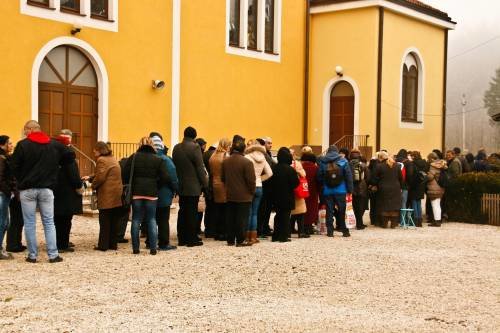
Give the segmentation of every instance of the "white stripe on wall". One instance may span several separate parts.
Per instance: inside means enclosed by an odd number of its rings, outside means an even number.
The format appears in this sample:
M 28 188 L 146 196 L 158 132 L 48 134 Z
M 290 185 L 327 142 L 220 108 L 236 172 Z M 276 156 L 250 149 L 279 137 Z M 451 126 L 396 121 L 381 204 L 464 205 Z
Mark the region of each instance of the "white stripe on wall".
M 172 27 L 172 93 L 171 116 L 171 147 L 172 147 L 179 142 L 180 110 L 180 41 L 181 19 L 181 0 L 173 0 Z

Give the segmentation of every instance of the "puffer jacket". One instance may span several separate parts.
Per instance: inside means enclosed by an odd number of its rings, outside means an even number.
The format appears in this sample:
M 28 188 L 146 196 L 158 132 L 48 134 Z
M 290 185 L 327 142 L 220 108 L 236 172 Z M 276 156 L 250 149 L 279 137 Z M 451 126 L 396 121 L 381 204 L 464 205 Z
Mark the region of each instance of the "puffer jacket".
M 348 161 L 344 157 L 340 156 L 338 152 L 334 151 L 329 151 L 326 155 L 320 158 L 319 161 L 318 179 L 323 185 L 323 195 L 325 196 L 341 194 L 353 193 L 353 179 L 350 167 Z M 335 163 L 342 169 L 344 177 L 344 181 L 339 185 L 333 188 L 326 186 L 325 180 L 328 164 L 332 162 Z
M 158 197 L 159 189 L 161 186 L 169 184 L 170 180 L 166 166 L 160 157 L 156 156 L 156 152 L 152 146 L 144 145 L 139 148 L 137 152 L 130 157 L 128 159 L 123 172 L 123 182 L 128 184 L 130 176 L 132 176 L 132 192 L 133 196 L 141 196 Z M 132 162 L 134 165 L 133 175 L 131 175 Z M 135 154 L 135 162 L 134 162 L 134 156 Z
M 427 195 L 431 201 L 432 200 L 439 199 L 443 197 L 445 189 L 438 185 L 438 181 L 441 172 L 446 172 L 446 162 L 443 160 L 438 160 L 430 163 L 430 167 L 429 171 L 427 175 L 428 182 L 427 183 Z
M 273 173 L 271 167 L 266 160 L 266 151 L 264 147 L 259 145 L 254 145 L 249 147 L 245 151 L 245 157 L 250 160 L 253 164 L 255 172 L 256 178 L 256 187 L 262 187 L 263 182 L 271 177 Z
M 163 160 L 167 170 L 170 181 L 168 184 L 161 186 L 159 190 L 158 201 L 158 207 L 167 207 L 171 206 L 173 198 L 175 194 L 178 190 L 178 179 L 175 166 L 171 158 L 164 153 L 164 151 L 158 151 L 156 155 Z

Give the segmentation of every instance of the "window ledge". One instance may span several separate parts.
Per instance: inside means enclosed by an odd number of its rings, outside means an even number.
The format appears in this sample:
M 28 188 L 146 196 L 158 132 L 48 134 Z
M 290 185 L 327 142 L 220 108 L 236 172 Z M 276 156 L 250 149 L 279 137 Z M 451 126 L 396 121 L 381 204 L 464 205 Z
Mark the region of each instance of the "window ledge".
M 61 7 L 60 11 L 64 13 L 78 16 L 85 17 L 88 15 L 82 14 L 78 11 L 70 9 L 63 8 Z
M 226 53 L 233 55 L 243 56 L 246 57 L 268 61 L 280 63 L 281 61 L 281 54 L 273 54 L 267 53 L 261 50 L 254 50 L 246 48 L 236 46 L 226 45 Z
M 90 18 L 91 17 L 93 19 L 99 20 L 107 22 L 113 23 L 116 21 L 109 19 L 109 18 L 97 15 L 91 14 Z
M 416 120 L 410 119 L 401 119 L 401 122 L 406 123 L 421 124 L 424 122 Z
M 56 10 L 56 8 L 54 7 L 50 7 L 41 3 L 33 2 L 29 2 L 28 0 L 27 4 L 30 6 L 41 8 L 49 10 Z

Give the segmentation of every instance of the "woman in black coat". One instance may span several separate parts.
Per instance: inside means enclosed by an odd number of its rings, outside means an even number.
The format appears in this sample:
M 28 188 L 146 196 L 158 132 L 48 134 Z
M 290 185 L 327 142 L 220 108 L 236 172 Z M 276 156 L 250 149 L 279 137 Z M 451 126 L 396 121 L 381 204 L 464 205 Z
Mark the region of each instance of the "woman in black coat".
M 417 151 L 413 151 L 411 154 L 414 166 L 415 166 L 415 172 L 412 178 L 407 180 L 410 182 L 409 196 L 408 199 L 411 203 L 411 208 L 412 206 L 415 222 L 417 227 L 422 227 L 422 209 L 421 200 L 424 199 L 426 186 L 426 175 L 429 169 L 429 165 L 425 160 L 421 158 L 421 154 Z
M 276 212 L 274 220 L 274 231 L 272 237 L 272 241 L 286 242 L 291 240 L 287 237 L 290 233 L 290 216 L 291 212 L 295 207 L 295 201 L 294 190 L 299 184 L 299 180 L 296 172 L 291 166 L 293 158 L 289 148 L 283 147 L 279 149 L 277 156 L 278 163 L 272 167 L 273 175 L 269 180 L 270 184 L 269 183 L 271 201 Z
M 400 212 L 402 193 L 402 188 L 403 182 L 401 168 L 393 159 L 389 159 L 388 153 L 382 151 L 378 153 L 378 159 L 381 163 L 378 164 L 375 171 L 375 180 L 377 191 L 377 205 L 376 210 L 382 227 L 386 228 L 389 221 L 391 221 L 391 228 L 394 228 L 398 225 Z
M 132 224 L 131 233 L 133 252 L 135 254 L 139 254 L 140 239 L 139 238 L 140 226 L 143 221 L 148 224 L 148 237 L 150 248 L 150 254 L 156 255 L 157 251 L 157 237 L 156 210 L 159 192 L 159 188 L 163 185 L 168 184 L 170 181 L 166 167 L 161 158 L 157 156 L 152 144 L 151 138 L 145 137 L 139 141 L 140 148 L 128 159 L 123 172 L 123 183 L 127 184 L 132 176 Z
M 72 151 L 68 158 L 68 163 L 59 167 L 57 187 L 54 190 L 54 221 L 56 232 L 57 247 L 59 252 L 75 252 L 71 246 L 69 241 L 73 215 L 79 214 L 83 214 L 82 203 L 82 194 L 81 190 L 83 185 L 81 180 L 78 166 L 76 162 L 76 156 L 74 151 Z M 60 134 L 56 139 L 64 145 L 69 146 L 71 142 L 71 131 L 67 130 L 62 130 Z

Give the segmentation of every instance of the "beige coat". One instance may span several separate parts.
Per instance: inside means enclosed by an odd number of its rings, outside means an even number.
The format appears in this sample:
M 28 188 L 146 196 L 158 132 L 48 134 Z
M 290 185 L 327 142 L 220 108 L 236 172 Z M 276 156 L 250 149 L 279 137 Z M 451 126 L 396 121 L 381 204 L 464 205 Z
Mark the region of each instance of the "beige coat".
M 272 170 L 265 157 L 266 151 L 264 147 L 259 145 L 254 145 L 249 147 L 245 151 L 245 157 L 250 160 L 253 164 L 255 172 L 256 180 L 256 187 L 262 187 L 262 182 L 268 179 L 273 175 Z
M 306 213 L 307 210 L 305 200 L 304 198 L 299 198 L 295 197 L 295 208 L 296 209 L 292 210 L 291 215 L 295 215 L 302 214 Z M 296 161 L 294 160 L 292 164 L 292 166 L 296 171 L 298 176 L 302 177 L 306 177 L 306 173 L 300 161 Z
M 109 209 L 123 206 L 122 205 L 122 196 L 123 188 L 121 176 L 121 167 L 113 156 L 100 156 L 97 160 L 96 169 L 92 184 L 92 188 L 97 191 L 97 205 L 98 209 Z
M 211 179 L 212 183 L 213 193 L 213 198 L 215 203 L 227 203 L 227 194 L 225 186 L 221 179 L 222 171 L 222 164 L 223 160 L 227 157 L 227 153 L 223 152 L 215 152 L 211 157 L 209 161 L 209 166 Z
M 427 195 L 430 200 L 441 199 L 444 194 L 445 189 L 439 186 L 438 181 L 441 172 L 445 172 L 446 167 L 446 163 L 443 159 L 430 163 L 430 168 L 427 176 L 428 180 L 427 187 Z

